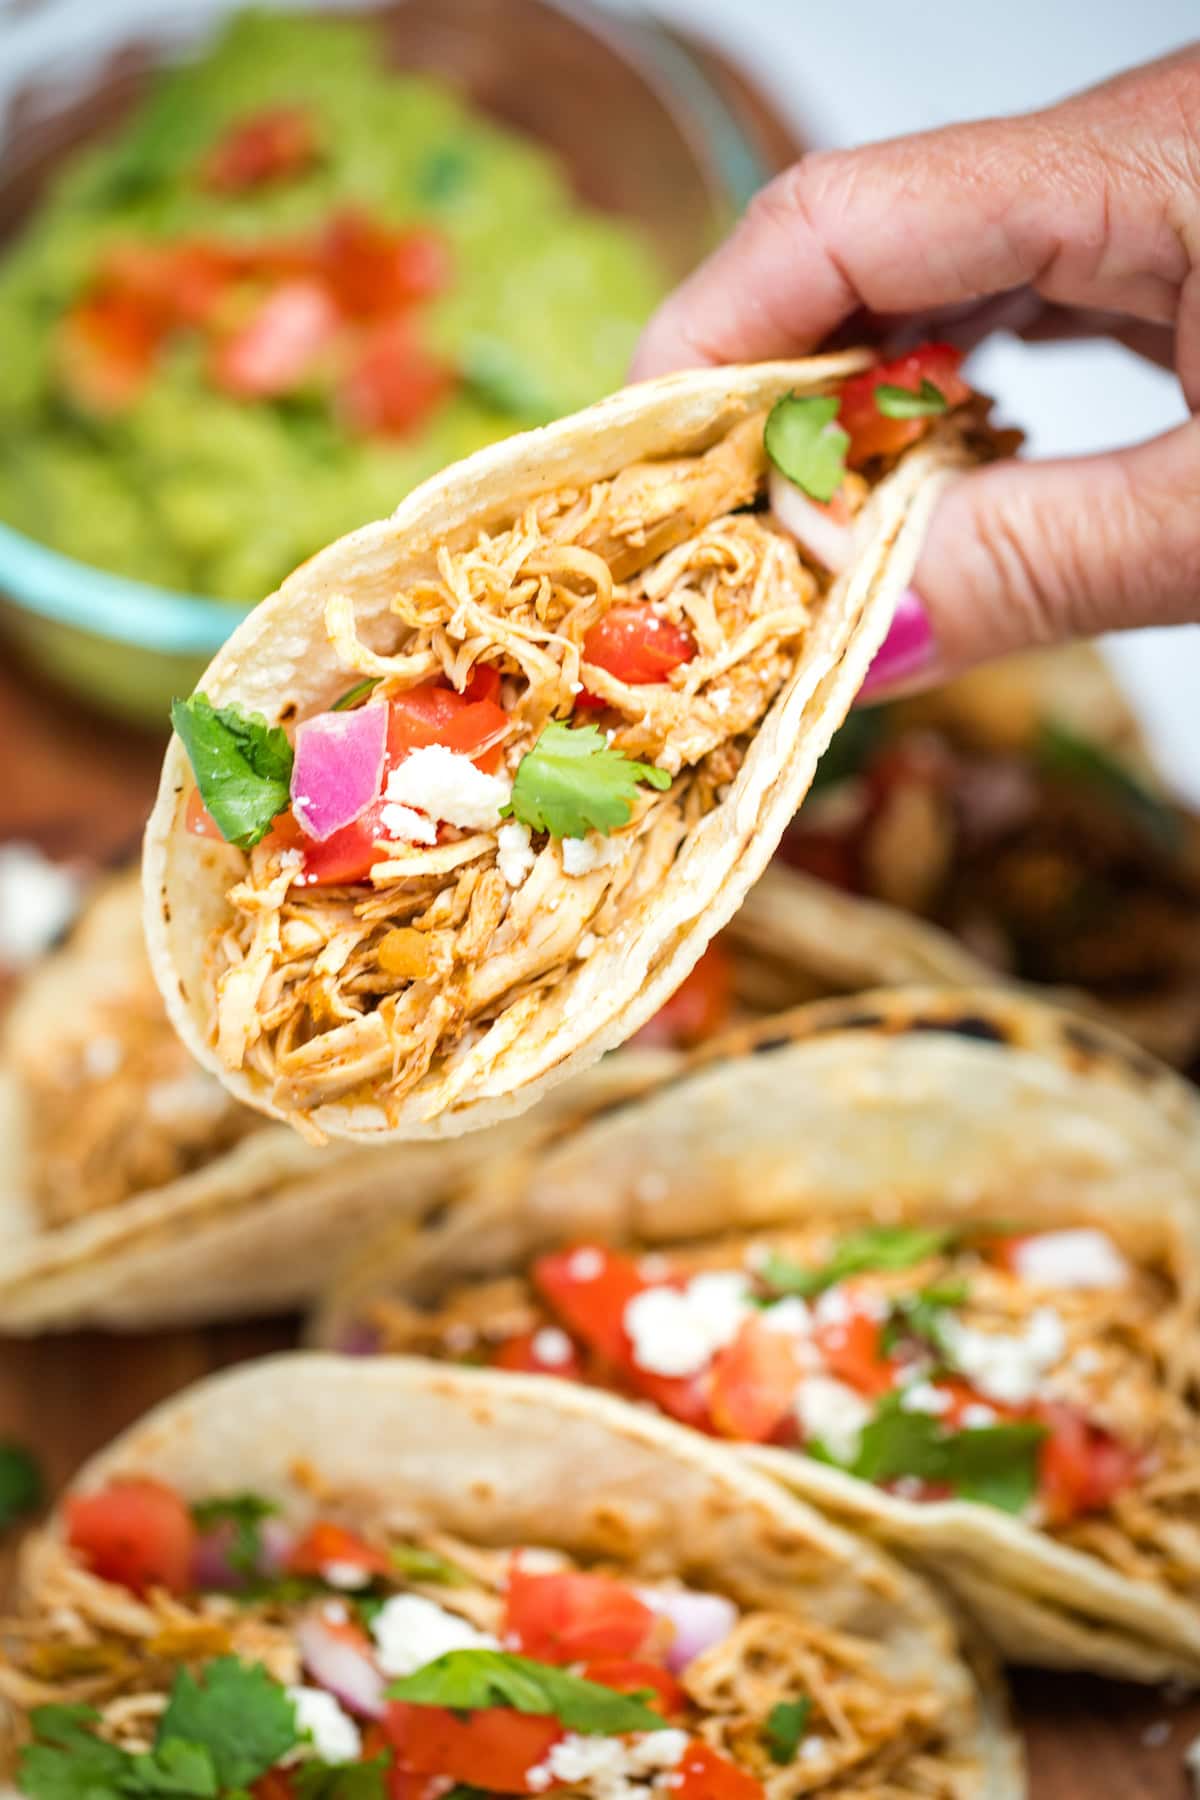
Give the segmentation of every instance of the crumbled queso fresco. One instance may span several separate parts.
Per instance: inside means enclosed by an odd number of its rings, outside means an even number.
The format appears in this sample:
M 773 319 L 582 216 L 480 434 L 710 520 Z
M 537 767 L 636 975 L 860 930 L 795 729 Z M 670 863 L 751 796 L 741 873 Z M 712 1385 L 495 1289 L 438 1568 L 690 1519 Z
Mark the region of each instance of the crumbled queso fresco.
M 670 1728 L 629 1739 L 569 1735 L 550 1748 L 545 1761 L 529 1770 L 525 1779 L 530 1792 L 542 1792 L 559 1782 L 576 1785 L 587 1784 L 594 1800 L 638 1800 L 654 1791 L 641 1777 L 651 1777 L 677 1767 L 687 1750 L 687 1733 Z
M 385 1675 L 395 1678 L 406 1676 L 452 1650 L 471 1649 L 496 1649 L 500 1647 L 495 1637 L 478 1630 L 467 1621 L 419 1595 L 401 1594 L 389 1598 L 377 1612 L 371 1628 L 378 1650 L 378 1661 Z
M 417 748 L 389 773 L 385 789 L 386 805 L 381 815 L 386 829 L 392 830 L 390 811 L 394 802 L 404 809 L 416 808 L 433 820 L 441 820 L 465 830 L 493 830 L 499 825 L 501 808 L 511 800 L 512 784 L 506 776 L 488 774 L 477 768 L 471 758 L 438 745 Z

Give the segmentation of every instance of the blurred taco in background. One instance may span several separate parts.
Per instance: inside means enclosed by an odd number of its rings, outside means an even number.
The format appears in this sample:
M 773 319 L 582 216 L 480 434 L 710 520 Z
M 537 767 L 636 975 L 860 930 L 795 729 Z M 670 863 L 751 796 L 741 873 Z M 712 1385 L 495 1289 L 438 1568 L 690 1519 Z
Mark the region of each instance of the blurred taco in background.
M 779 854 L 809 890 L 809 957 L 832 988 L 934 980 L 972 983 L 998 975 L 1087 998 L 1107 1019 L 1168 1060 L 1187 1066 L 1200 1052 L 1200 831 L 1194 817 L 1169 798 L 1147 755 L 1135 721 L 1097 652 L 1076 648 L 1027 655 L 984 668 L 926 696 L 853 714 L 838 734 L 805 803 L 783 838 Z M 799 907 L 791 923 L 795 947 L 802 927 Z
M 183 1041 L 235 1096 L 319 1138 L 449 1136 L 518 1111 L 645 1025 L 741 902 L 803 795 L 821 753 L 861 683 L 915 559 L 924 519 L 948 470 L 993 446 L 954 353 L 934 348 L 891 367 L 859 353 L 682 374 L 626 390 L 584 412 L 478 453 L 412 492 L 390 519 L 348 536 L 305 564 L 237 630 L 189 701 L 179 701 L 144 860 L 147 932 L 154 972 Z
M 1200 1435 L 1196 1354 L 1200 1280 L 1200 1114 L 1189 1086 L 1119 1038 L 1069 1015 L 998 991 L 876 993 L 806 1008 L 746 1033 L 740 1057 L 701 1055 L 698 1065 L 491 1175 L 436 1231 L 366 1246 L 316 1323 L 320 1340 L 358 1351 L 414 1353 L 610 1387 L 728 1444 L 807 1499 L 888 1542 L 948 1582 L 1013 1658 L 1149 1680 L 1200 1670 Z
M 480 1159 L 511 1148 L 518 1124 L 442 1145 L 316 1148 L 232 1099 L 214 1076 L 197 1066 L 172 1029 L 150 971 L 144 945 L 138 872 L 129 871 L 98 888 L 67 943 L 26 976 L 11 1003 L 0 1036 L 0 1332 L 29 1332 L 91 1323 L 129 1328 L 284 1310 L 311 1302 L 349 1238 L 378 1229 L 389 1215 L 425 1216 Z M 810 984 L 805 967 L 790 968 L 785 937 L 773 952 L 763 940 L 753 906 L 708 947 L 680 987 L 630 1043 L 528 1117 L 528 1130 L 544 1131 L 569 1108 L 637 1090 L 720 1030 L 807 997 Z M 771 879 L 773 913 L 785 912 L 790 876 Z
M 607 1397 L 412 1362 L 369 1365 L 295 1355 L 225 1373 L 169 1401 L 83 1470 L 47 1527 L 26 1542 L 20 1565 L 20 1615 L 3 1626 L 0 1695 L 8 1704 L 12 1758 L 26 1800 L 50 1800 L 66 1791 L 125 1791 L 141 1778 L 155 1791 L 288 1796 L 330 1792 L 419 1800 L 455 1793 L 674 1796 L 682 1800 L 756 1800 L 802 1794 L 1019 1800 L 1025 1784 L 998 1688 L 962 1662 L 948 1617 L 917 1577 L 692 1437 Z

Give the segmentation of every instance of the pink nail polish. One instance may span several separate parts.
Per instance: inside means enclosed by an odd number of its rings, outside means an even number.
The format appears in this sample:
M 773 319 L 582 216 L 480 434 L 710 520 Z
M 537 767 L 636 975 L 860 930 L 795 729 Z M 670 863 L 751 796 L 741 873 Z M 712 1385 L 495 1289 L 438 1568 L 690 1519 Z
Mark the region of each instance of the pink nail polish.
M 902 685 L 927 669 L 935 658 L 935 644 L 932 629 L 923 604 L 915 590 L 910 588 L 899 598 L 888 634 L 875 657 L 859 692 L 858 699 L 875 699 L 885 691 Z

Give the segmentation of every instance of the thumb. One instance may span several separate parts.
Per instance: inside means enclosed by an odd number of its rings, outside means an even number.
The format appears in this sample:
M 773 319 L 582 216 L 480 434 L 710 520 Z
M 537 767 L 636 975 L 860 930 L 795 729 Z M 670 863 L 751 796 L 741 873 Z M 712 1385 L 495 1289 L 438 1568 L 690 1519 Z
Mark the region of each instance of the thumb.
M 1004 461 L 959 476 L 947 487 L 933 515 L 914 581 L 929 624 L 915 630 L 911 609 L 902 609 L 872 668 L 864 699 L 930 684 L 971 664 L 1016 650 L 1140 626 L 1180 623 L 1200 619 L 1200 417 L 1148 443 L 1123 451 L 1084 459 L 1031 463 Z

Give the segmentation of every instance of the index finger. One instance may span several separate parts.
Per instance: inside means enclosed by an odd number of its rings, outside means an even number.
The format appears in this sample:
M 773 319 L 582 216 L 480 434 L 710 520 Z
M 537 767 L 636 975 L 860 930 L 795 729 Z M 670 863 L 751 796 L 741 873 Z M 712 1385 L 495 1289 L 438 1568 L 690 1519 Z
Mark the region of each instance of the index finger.
M 1169 64 L 1129 76 L 1047 113 L 947 128 L 851 151 L 813 154 L 783 173 L 758 195 L 734 233 L 661 308 L 643 338 L 632 370 L 636 379 L 681 367 L 802 352 L 815 346 L 860 307 L 884 314 L 923 311 L 1001 293 L 1027 283 L 1064 304 L 1107 307 L 1157 321 L 1173 320 L 1188 262 L 1176 232 L 1166 228 L 1171 182 L 1158 179 L 1169 161 L 1163 107 L 1147 106 L 1147 89 L 1165 81 L 1200 80 L 1200 62 L 1181 70 Z M 1105 154 L 1116 136 L 1125 154 Z

